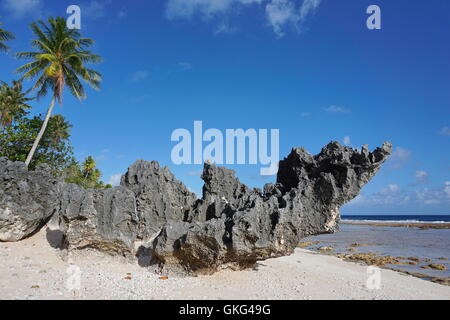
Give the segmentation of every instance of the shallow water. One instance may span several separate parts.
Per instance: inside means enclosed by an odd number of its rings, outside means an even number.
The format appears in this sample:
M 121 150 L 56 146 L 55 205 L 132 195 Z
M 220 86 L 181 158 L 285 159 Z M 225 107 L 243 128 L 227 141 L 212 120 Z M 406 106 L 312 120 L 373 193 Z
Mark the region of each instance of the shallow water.
M 346 221 L 351 222 L 351 221 L 366 222 L 400 222 L 398 223 L 407 222 L 413 222 L 436 223 L 446 223 L 450 222 L 450 215 L 348 215 L 350 216 L 342 215 L 342 221 Z
M 425 274 L 434 277 L 450 277 L 450 229 L 428 229 L 424 230 L 416 228 L 366 226 L 350 225 L 344 223 L 340 225 L 340 231 L 335 234 L 322 235 L 305 238 L 301 241 L 321 241 L 321 243 L 306 248 L 309 249 L 317 249 L 322 246 L 331 246 L 336 250 L 332 253 L 372 253 L 385 256 L 427 258 L 432 262 L 419 262 L 418 265 L 388 265 L 397 269 Z M 442 271 L 424 269 L 420 267 L 431 263 L 435 263 L 444 264 L 448 270 Z M 356 247 L 357 252 L 349 252 L 348 249 L 353 243 L 368 244 L 364 246 Z M 443 260 L 439 258 L 446 258 L 449 260 Z

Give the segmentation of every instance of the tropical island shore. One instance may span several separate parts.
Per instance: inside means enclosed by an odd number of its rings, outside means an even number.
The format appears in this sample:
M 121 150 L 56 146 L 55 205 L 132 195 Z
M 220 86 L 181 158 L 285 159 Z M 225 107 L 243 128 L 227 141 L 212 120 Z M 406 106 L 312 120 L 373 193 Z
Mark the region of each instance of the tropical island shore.
M 376 226 L 379 227 L 397 227 L 408 228 L 431 229 L 450 229 L 450 223 L 434 223 L 412 222 L 403 223 L 399 222 L 398 223 L 392 222 L 356 222 L 342 221 L 341 223 L 345 224 L 354 225 Z
M 20 242 L 10 243 L 0 243 L 0 258 L 4 261 L 0 265 L 0 281 L 1 299 L 450 299 L 450 287 L 431 282 L 390 270 L 381 269 L 381 290 L 368 290 L 366 284 L 369 275 L 366 266 L 299 248 L 290 256 L 262 261 L 253 269 L 238 271 L 223 270 L 210 276 L 186 277 L 173 277 L 169 274 L 157 275 L 135 264 L 92 251 L 84 251 L 63 260 L 65 252 L 50 246 L 47 231 L 43 230 L 37 234 Z M 69 291 L 66 286 L 71 273 L 68 268 L 71 264 L 79 267 L 81 272 L 80 291 Z

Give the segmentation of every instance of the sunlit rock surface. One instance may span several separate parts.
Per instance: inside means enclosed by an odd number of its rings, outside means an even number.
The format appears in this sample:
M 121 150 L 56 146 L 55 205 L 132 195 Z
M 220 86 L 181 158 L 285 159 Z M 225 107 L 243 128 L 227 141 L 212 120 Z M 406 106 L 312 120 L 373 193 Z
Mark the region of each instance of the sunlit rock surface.
M 388 143 L 370 153 L 365 145 L 360 151 L 332 142 L 323 148 L 315 157 L 302 148 L 296 148 L 280 163 L 276 184 L 265 184 L 263 190 L 249 188 L 240 182 L 232 170 L 205 163 L 202 177 L 204 181 L 203 196 L 199 199 L 174 177 L 167 168 L 161 168 L 157 162 L 136 161 L 121 179 L 121 186 L 105 190 L 86 190 L 76 185 L 64 183 L 53 178 L 45 167 L 29 173 L 23 164 L 0 159 L 0 241 L 17 241 L 31 234 L 40 228 L 51 218 L 49 226 L 56 227 L 64 234 L 65 246 L 69 251 L 90 248 L 134 258 L 144 265 L 158 271 L 169 271 L 186 274 L 201 273 L 210 273 L 226 267 L 239 269 L 254 265 L 255 261 L 291 254 L 301 239 L 306 236 L 337 231 L 340 216 L 338 208 L 357 196 L 363 186 L 375 175 L 392 151 L 392 146 Z

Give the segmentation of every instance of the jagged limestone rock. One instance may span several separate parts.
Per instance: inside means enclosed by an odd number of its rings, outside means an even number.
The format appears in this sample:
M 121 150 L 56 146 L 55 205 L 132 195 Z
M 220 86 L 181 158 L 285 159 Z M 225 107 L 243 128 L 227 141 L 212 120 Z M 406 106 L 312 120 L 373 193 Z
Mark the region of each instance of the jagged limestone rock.
M 251 265 L 258 260 L 291 254 L 301 238 L 316 234 L 336 232 L 338 226 L 340 206 L 356 197 L 361 189 L 376 173 L 392 151 L 392 147 L 388 142 L 370 154 L 364 146 L 360 152 L 333 142 L 324 147 L 319 155 L 313 156 L 301 148 L 293 149 L 290 155 L 281 161 L 276 184 L 266 184 L 263 194 L 257 189 L 251 190 L 239 182 L 232 170 L 217 167 L 209 163 L 205 164 L 202 177 L 205 182 L 202 199 L 196 202 L 191 213 L 184 222 L 169 221 L 154 241 L 153 252 L 163 267 L 177 265 L 186 272 L 213 272 L 224 267 L 242 268 Z
M 132 256 L 134 253 L 134 244 L 138 231 L 138 217 L 135 204 L 135 197 L 132 191 L 124 187 L 118 187 L 110 189 L 101 190 L 85 189 L 77 185 L 71 184 L 65 184 L 59 189 L 60 199 L 60 209 L 58 217 L 59 229 L 65 234 L 65 243 L 69 250 L 88 248 L 98 249 L 105 252 L 121 254 L 125 256 Z
M 196 199 L 196 195 L 188 190 L 181 182 L 177 181 L 167 167 L 161 168 L 157 161 L 148 162 L 139 160 L 129 167 L 127 173 L 121 178 L 121 185 L 134 193 L 136 201 L 136 206 L 139 218 L 139 238 L 144 239 L 154 237 L 168 220 L 182 221 Z
M 0 241 L 18 241 L 34 233 L 35 231 L 40 229 L 54 213 L 58 211 L 59 205 L 57 190 L 57 186 L 60 182 L 52 176 L 50 168 L 44 165 L 39 166 L 33 171 L 29 171 L 23 162 L 13 162 L 9 161 L 5 158 L 0 158 Z
M 302 148 L 293 149 L 289 156 L 280 161 L 276 184 L 266 184 L 263 190 L 248 188 L 237 179 L 232 170 L 205 163 L 202 178 L 204 183 L 202 199 L 198 199 L 181 182 L 177 181 L 167 168 L 161 168 L 157 162 L 136 161 L 122 178 L 121 186 L 107 190 L 85 190 L 75 185 L 60 183 L 55 183 L 53 188 L 44 188 L 49 195 L 52 210 L 57 212 L 52 219 L 64 234 L 68 250 L 94 248 L 102 251 L 130 256 L 135 255 L 140 259 L 143 254 L 152 256 L 151 260 L 158 270 L 167 270 L 185 273 L 210 273 L 225 267 L 242 268 L 250 266 L 259 260 L 291 254 L 301 239 L 309 235 L 336 232 L 340 216 L 339 208 L 358 195 L 362 187 L 375 175 L 392 151 L 392 146 L 388 143 L 370 153 L 366 145 L 358 151 L 332 141 L 315 157 Z M 18 178 L 27 177 L 24 171 Z M 59 202 L 54 205 L 55 194 Z M 17 209 L 23 203 L 17 202 Z M 14 173 L 10 179 L 16 180 Z M 4 208 L 4 200 L 0 203 Z

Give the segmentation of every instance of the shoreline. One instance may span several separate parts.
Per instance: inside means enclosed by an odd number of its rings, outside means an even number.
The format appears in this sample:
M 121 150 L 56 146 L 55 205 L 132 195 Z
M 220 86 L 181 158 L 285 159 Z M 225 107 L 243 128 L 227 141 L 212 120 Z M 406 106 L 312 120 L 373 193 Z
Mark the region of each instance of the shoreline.
M 381 288 L 377 290 L 369 290 L 366 286 L 369 275 L 367 266 L 358 263 L 344 261 L 337 257 L 299 248 L 292 255 L 258 262 L 254 268 L 239 271 L 223 270 L 209 276 L 185 277 L 174 277 L 169 274 L 155 274 L 139 266 L 116 257 L 109 256 L 93 251 L 84 251 L 70 257 L 65 261 L 61 258 L 63 251 L 51 247 L 44 232 L 40 232 L 32 237 L 16 243 L 0 243 L 0 257 L 5 262 L 0 265 L 0 299 L 154 299 L 158 300 L 189 299 L 271 300 L 286 299 L 302 300 L 329 299 L 450 299 L 450 287 L 428 281 L 409 275 L 386 269 L 380 269 Z M 73 264 L 81 269 L 81 289 L 73 292 L 67 290 L 65 286 L 69 276 L 68 269 Z
M 450 266 L 448 250 L 443 250 L 443 245 L 435 248 L 433 241 L 447 242 L 448 229 L 446 225 L 441 227 L 445 223 L 434 223 L 418 222 L 399 223 L 395 221 L 389 222 L 373 222 L 341 221 L 342 227 L 341 231 L 334 236 L 322 235 L 308 237 L 298 244 L 299 247 L 314 251 L 322 254 L 333 255 L 345 261 L 360 263 L 366 266 L 372 265 L 410 275 L 440 284 L 450 286 Z M 396 229 L 401 227 L 405 228 L 401 231 Z M 441 235 L 436 237 L 436 233 Z M 428 232 L 421 230 L 429 230 Z
M 395 265 L 417 265 L 419 262 L 424 263 L 428 263 L 432 262 L 429 258 L 407 257 L 402 257 L 386 255 L 381 255 L 371 252 L 358 252 L 355 248 L 368 246 L 371 244 L 364 244 L 354 243 L 344 252 L 335 253 L 335 248 L 328 246 L 319 246 L 323 241 L 306 241 L 299 243 L 298 248 L 324 255 L 337 257 L 343 261 L 356 263 L 366 266 L 376 266 L 383 269 L 390 270 L 409 275 L 425 280 L 437 283 L 443 285 L 450 286 L 450 278 L 433 276 L 422 273 L 403 270 L 392 266 Z M 439 266 L 444 266 L 445 271 L 445 264 L 429 264 L 421 267 L 424 269 L 434 269 L 439 270 Z M 448 259 L 446 258 L 439 258 L 443 263 L 447 263 Z M 318 246 L 320 247 L 310 248 L 313 246 Z
M 343 220 L 342 219 L 340 223 L 344 224 L 353 225 L 371 226 L 382 227 L 396 227 L 413 228 L 417 228 L 425 230 L 428 229 L 450 229 L 450 223 L 438 223 L 416 222 L 404 222 L 406 223 L 398 222 L 350 222 Z

